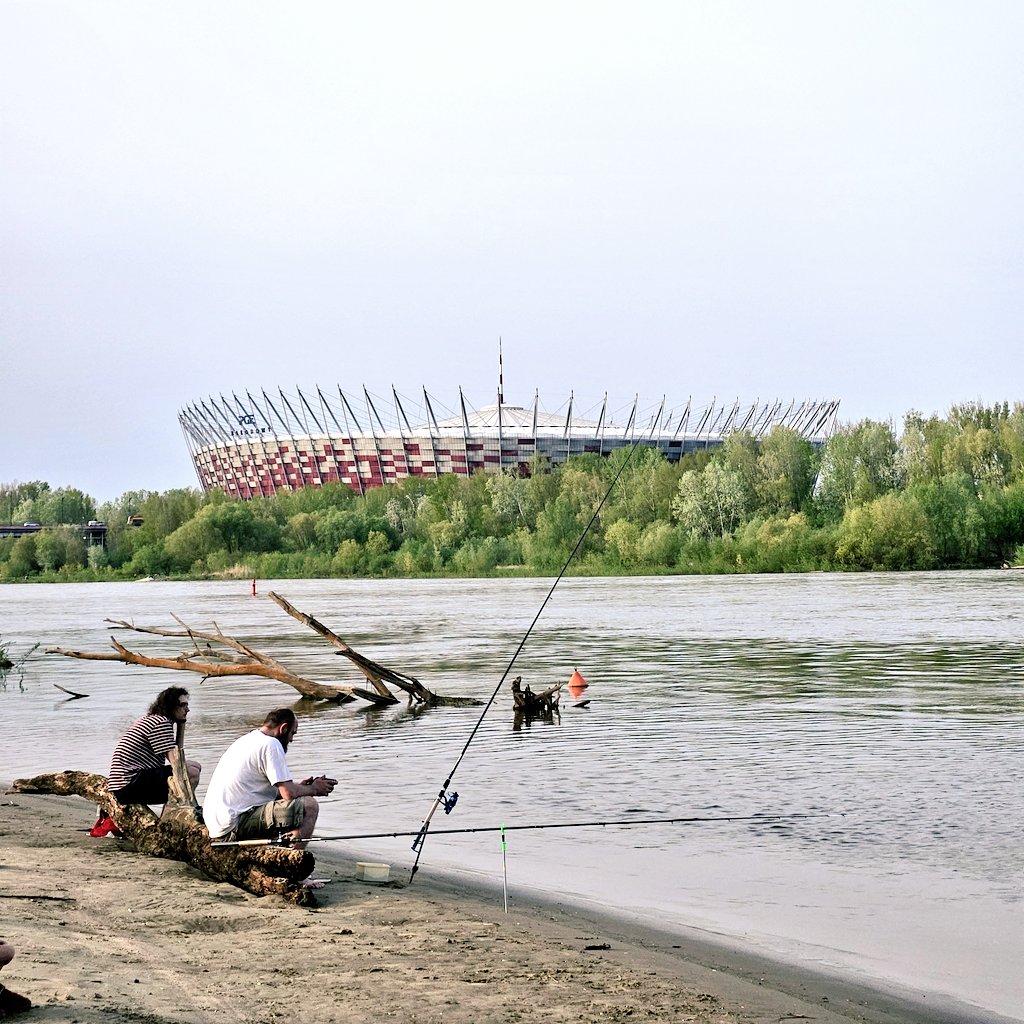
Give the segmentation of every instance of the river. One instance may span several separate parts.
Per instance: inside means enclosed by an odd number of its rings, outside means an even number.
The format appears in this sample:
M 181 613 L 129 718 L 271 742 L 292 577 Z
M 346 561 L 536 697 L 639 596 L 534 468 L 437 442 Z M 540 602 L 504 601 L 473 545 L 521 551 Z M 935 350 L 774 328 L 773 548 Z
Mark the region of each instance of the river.
M 499 691 L 451 781 L 460 798 L 451 816 L 436 815 L 434 829 L 652 818 L 793 815 L 780 819 L 509 831 L 505 856 L 495 832 L 428 836 L 419 870 L 459 870 L 518 894 L 538 891 L 674 928 L 699 929 L 736 943 L 885 985 L 944 996 L 1024 1020 L 1024 768 L 1024 638 L 1020 627 L 1024 572 L 957 573 L 564 579 L 554 591 L 512 671 L 536 691 L 579 671 L 590 684 L 578 701 L 565 694 L 558 720 L 515 730 L 508 682 Z M 272 588 L 322 621 L 358 650 L 444 694 L 490 698 L 551 586 L 551 580 L 260 581 L 254 598 L 248 581 L 0 586 L 0 633 L 15 660 L 38 643 L 25 665 L 0 684 L 3 730 L 3 780 L 67 767 L 106 773 L 112 744 L 161 687 L 178 683 L 192 690 L 187 749 L 210 772 L 222 750 L 273 706 L 294 705 L 303 720 L 289 757 L 297 777 L 326 770 L 341 783 L 321 808 L 320 835 L 416 830 L 480 719 L 480 709 L 301 705 L 283 684 L 253 678 L 231 681 L 45 655 L 46 646 L 108 651 L 114 618 L 173 628 L 175 615 L 200 630 L 217 626 L 320 682 L 361 682 L 348 662 L 265 597 Z M 390 863 L 396 877 L 406 877 L 414 856 L 407 838 L 349 842 L 351 851 Z M 119 640 L 148 653 L 180 651 L 181 642 L 118 632 Z M 54 684 L 90 696 L 71 701 Z

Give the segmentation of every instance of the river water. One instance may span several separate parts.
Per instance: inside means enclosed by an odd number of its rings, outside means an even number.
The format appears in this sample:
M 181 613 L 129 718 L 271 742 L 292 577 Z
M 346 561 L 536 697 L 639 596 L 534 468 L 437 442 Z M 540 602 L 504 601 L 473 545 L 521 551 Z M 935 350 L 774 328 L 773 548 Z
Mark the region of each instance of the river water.
M 578 702 L 565 693 L 557 720 L 515 730 L 508 682 L 498 691 L 451 782 L 460 799 L 451 816 L 435 815 L 434 829 L 672 817 L 809 815 L 780 820 L 508 831 L 505 855 L 495 832 L 428 836 L 419 870 L 459 870 L 518 894 L 539 890 L 573 902 L 627 913 L 667 928 L 699 929 L 732 942 L 873 982 L 946 997 L 1024 1020 L 1024 693 L 1023 572 L 964 573 L 564 579 L 546 606 L 512 671 L 536 691 L 579 671 L 590 685 Z M 297 777 L 327 771 L 342 783 L 322 805 L 319 835 L 416 830 L 480 719 L 480 707 L 414 709 L 295 704 L 291 688 L 255 678 L 230 681 L 43 654 L 46 646 L 108 651 L 114 618 L 173 629 L 175 615 L 197 629 L 220 628 L 321 682 L 362 683 L 349 663 L 265 596 L 273 588 L 371 658 L 416 677 L 437 693 L 490 698 L 550 588 L 551 580 L 303 581 L 261 581 L 254 599 L 249 581 L 0 586 L 0 633 L 15 658 L 41 645 L 0 687 L 3 780 L 67 767 L 105 773 L 113 743 L 161 688 L 177 683 L 192 690 L 187 751 L 210 771 L 225 746 L 275 706 L 294 705 L 302 725 L 288 756 Z M 388 861 L 396 877 L 406 877 L 415 855 L 406 837 L 343 843 L 361 857 Z M 119 639 L 146 653 L 178 652 L 182 642 L 119 632 Z M 90 697 L 70 701 L 54 684 Z

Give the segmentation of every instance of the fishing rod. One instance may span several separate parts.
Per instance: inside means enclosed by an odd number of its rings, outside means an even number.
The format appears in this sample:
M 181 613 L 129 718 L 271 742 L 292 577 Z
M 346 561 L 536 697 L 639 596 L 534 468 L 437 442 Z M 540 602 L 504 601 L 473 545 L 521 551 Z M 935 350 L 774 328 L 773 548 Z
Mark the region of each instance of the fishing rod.
M 835 812 L 766 814 L 714 816 L 641 818 L 610 820 L 562 822 L 472 827 L 449 829 L 434 829 L 432 835 L 451 835 L 518 831 L 663 824 L 686 824 L 744 822 L 773 822 L 797 819 L 817 818 L 834 816 Z M 273 838 L 212 842 L 210 847 L 247 846 L 288 846 L 299 843 L 349 841 L 389 838 L 405 838 L 418 836 L 421 832 L 403 831 L 367 833 L 314 837 L 300 840 L 285 836 Z
M 415 878 L 427 833 L 434 815 L 439 807 L 443 806 L 446 814 L 450 814 L 458 799 L 458 792 L 448 793 L 448 789 L 455 774 L 481 725 L 486 714 L 494 702 L 501 688 L 555 590 L 592 527 L 626 467 L 641 444 L 641 438 L 633 443 L 586 526 L 580 535 L 513 654 L 505 670 L 484 707 L 466 742 L 415 835 L 412 848 L 416 855 L 410 874 L 410 885 Z

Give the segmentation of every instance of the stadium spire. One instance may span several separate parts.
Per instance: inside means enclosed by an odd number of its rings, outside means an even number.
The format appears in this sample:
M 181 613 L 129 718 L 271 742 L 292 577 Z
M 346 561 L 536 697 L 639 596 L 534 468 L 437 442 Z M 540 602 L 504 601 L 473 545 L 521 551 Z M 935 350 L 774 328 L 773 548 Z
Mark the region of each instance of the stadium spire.
M 501 338 L 499 335 L 499 370 L 498 393 L 498 403 L 499 407 L 504 403 L 503 390 L 503 379 L 502 356 Z

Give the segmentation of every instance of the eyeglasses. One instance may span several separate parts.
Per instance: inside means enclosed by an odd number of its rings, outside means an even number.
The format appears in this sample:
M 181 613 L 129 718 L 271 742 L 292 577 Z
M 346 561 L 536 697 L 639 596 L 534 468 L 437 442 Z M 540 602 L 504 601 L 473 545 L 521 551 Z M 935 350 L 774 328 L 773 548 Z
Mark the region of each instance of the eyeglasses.
M 187 708 L 191 707 L 190 706 L 188 701 L 179 701 L 179 707 Z

